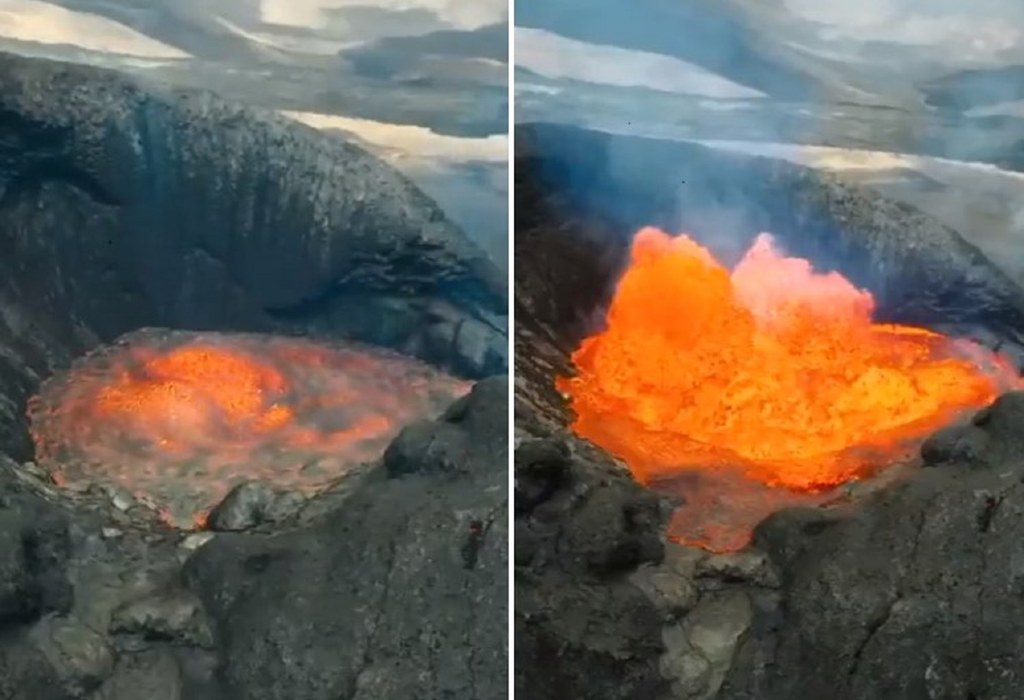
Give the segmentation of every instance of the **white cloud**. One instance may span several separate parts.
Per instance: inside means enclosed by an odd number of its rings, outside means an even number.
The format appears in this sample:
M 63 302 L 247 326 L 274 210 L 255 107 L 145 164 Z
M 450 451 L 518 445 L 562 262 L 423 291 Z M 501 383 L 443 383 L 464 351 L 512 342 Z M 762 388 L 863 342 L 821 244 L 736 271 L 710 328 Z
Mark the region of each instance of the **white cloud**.
M 392 124 L 378 121 L 317 113 L 284 111 L 283 115 L 317 129 L 328 131 L 339 130 L 354 136 L 378 155 L 393 162 L 412 160 L 435 162 L 481 161 L 502 163 L 508 160 L 508 137 L 502 133 L 480 138 L 458 137 L 440 134 L 422 126 Z
M 544 77 L 554 79 L 568 78 L 592 83 L 623 87 L 645 87 L 657 90 L 725 99 L 739 99 L 765 97 L 763 93 L 730 81 L 702 68 L 669 56 L 577 41 L 543 30 L 517 27 L 515 31 L 515 63 Z
M 824 25 L 823 38 L 836 37 L 888 41 L 918 46 L 945 46 L 973 57 L 1009 50 L 1024 45 L 1024 33 L 1020 28 L 1024 22 L 1024 3 L 1014 0 L 867 0 L 852 2 L 823 2 L 819 0 L 785 0 L 786 9 L 800 17 Z
M 443 20 L 459 28 L 472 29 L 503 21 L 507 18 L 507 0 L 262 0 L 261 9 L 262 18 L 265 22 L 292 26 L 321 27 L 326 23 L 325 11 L 356 6 L 374 6 L 397 11 L 419 9 L 426 9 L 434 12 Z
M 163 59 L 189 58 L 188 54 L 176 48 L 150 38 L 126 26 L 109 19 L 88 13 L 71 11 L 37 0 L 0 0 L 0 37 L 29 42 L 54 45 L 71 45 L 92 51 L 144 58 Z

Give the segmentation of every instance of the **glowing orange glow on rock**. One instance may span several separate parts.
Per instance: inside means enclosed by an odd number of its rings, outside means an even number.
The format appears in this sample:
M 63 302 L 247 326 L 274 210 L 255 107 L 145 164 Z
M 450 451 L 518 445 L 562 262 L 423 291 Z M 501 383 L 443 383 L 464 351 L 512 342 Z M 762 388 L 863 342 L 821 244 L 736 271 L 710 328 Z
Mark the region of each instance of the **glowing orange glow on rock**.
M 60 485 L 75 489 L 101 483 L 122 488 L 151 504 L 165 521 L 182 527 L 202 526 L 209 510 L 239 481 L 261 478 L 286 488 L 313 493 L 355 465 L 378 458 L 389 440 L 405 425 L 436 414 L 469 388 L 467 384 L 404 356 L 353 344 L 324 345 L 305 340 L 266 336 L 143 330 L 78 360 L 70 370 L 47 381 L 29 404 L 29 415 L 38 459 Z
M 675 479 L 682 474 L 701 474 L 720 484 L 742 481 L 787 493 L 821 491 L 866 474 L 872 468 L 905 457 L 908 446 L 967 410 L 982 407 L 1019 380 L 1004 360 L 975 345 L 918 328 L 872 322 L 874 299 L 837 273 L 816 273 L 808 261 L 780 255 L 763 233 L 731 273 L 693 240 L 646 227 L 635 236 L 630 261 L 608 310 L 606 328 L 585 340 L 573 356 L 578 376 L 558 379 L 559 388 L 570 396 L 576 415 L 573 430 L 623 459 L 639 480 L 649 483 Z M 696 542 L 716 549 L 743 546 L 733 531 L 716 536 L 700 535 Z M 686 518 L 700 517 L 691 509 Z

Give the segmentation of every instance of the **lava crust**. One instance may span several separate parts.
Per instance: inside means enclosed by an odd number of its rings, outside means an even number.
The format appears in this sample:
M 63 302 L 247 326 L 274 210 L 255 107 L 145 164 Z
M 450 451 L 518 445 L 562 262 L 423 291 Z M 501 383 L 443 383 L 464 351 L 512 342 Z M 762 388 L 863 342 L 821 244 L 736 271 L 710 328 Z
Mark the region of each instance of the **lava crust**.
M 312 494 L 357 465 L 375 460 L 402 426 L 437 414 L 461 393 L 468 391 L 468 385 L 414 360 L 365 346 L 320 343 L 270 336 L 142 330 L 129 335 L 76 361 L 70 371 L 50 378 L 30 403 L 29 413 L 38 461 L 60 485 L 85 491 L 93 484 L 120 487 L 159 510 L 170 523 L 181 528 L 202 525 L 209 510 L 239 483 L 259 478 L 282 488 Z

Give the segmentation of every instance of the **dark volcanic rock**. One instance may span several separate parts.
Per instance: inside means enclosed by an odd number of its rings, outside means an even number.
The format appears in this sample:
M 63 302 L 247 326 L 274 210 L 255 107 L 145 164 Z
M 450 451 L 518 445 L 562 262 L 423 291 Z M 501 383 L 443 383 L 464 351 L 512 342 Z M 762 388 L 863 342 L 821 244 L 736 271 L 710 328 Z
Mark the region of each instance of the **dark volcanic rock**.
M 213 531 L 240 531 L 254 528 L 263 524 L 281 522 L 296 514 L 300 509 L 305 499 L 300 493 L 283 491 L 264 481 L 249 481 L 240 484 L 230 491 L 225 497 L 210 513 L 207 519 L 207 528 Z
M 66 612 L 71 605 L 72 590 L 66 574 L 70 545 L 66 519 L 63 513 L 20 487 L 11 471 L 15 466 L 0 454 L 0 625 L 16 622 L 28 622 L 48 612 Z
M 474 378 L 506 370 L 507 286 L 502 274 L 430 200 L 393 169 L 350 143 L 280 118 L 223 102 L 209 94 L 147 86 L 105 70 L 1 55 L 0 66 L 0 451 L 25 459 L 30 453 L 23 419 L 24 403 L 40 380 L 99 343 L 143 326 L 298 333 L 353 339 L 406 351 Z
M 654 494 L 643 489 L 620 467 L 577 439 L 526 439 L 516 450 L 515 623 L 515 695 L 539 700 L 572 697 L 631 699 L 664 697 L 670 683 L 658 674 L 658 656 L 664 651 L 661 639 L 662 616 L 655 603 L 623 575 L 645 563 L 659 564 L 664 554 L 660 537 L 669 513 Z
M 1006 405 L 1021 403 L 1013 394 L 998 401 L 981 427 L 992 445 L 1017 446 L 1012 452 L 991 452 L 989 468 L 964 469 L 964 464 L 950 463 L 920 473 L 869 498 L 845 517 L 809 530 L 801 513 L 780 513 L 761 525 L 756 537 L 785 569 L 784 597 L 778 610 L 772 612 L 776 634 L 750 639 L 721 697 L 766 700 L 826 696 L 843 700 L 964 699 L 1008 700 L 1019 697 L 1024 683 L 1024 645 L 1018 632 L 1024 616 L 1020 601 L 1024 586 L 1024 464 L 1019 447 L 1024 415 Z
M 302 530 L 278 535 L 219 535 L 199 550 L 188 565 L 188 578 L 212 618 L 228 697 L 255 700 L 367 700 L 379 698 L 464 698 L 468 700 L 504 697 L 506 685 L 507 557 L 507 379 L 479 382 L 468 398 L 453 405 L 431 430 L 413 431 L 395 441 L 403 443 L 400 470 L 382 466 L 348 494 L 336 509 Z M 437 469 L 438 463 L 457 462 L 457 469 Z

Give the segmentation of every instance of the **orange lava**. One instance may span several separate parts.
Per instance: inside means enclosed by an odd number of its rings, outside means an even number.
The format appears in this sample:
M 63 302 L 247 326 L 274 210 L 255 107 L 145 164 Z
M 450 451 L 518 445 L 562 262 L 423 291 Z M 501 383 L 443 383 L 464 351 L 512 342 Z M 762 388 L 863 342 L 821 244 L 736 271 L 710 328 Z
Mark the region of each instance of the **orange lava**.
M 130 334 L 112 346 L 98 350 L 75 363 L 70 371 L 47 381 L 28 407 L 39 463 L 50 470 L 58 484 L 79 489 L 95 483 L 121 487 L 155 507 L 166 521 L 179 526 L 202 525 L 207 511 L 239 481 L 261 477 L 283 487 L 312 493 L 356 465 L 379 457 L 386 444 L 405 424 L 436 414 L 469 386 L 410 358 L 354 344 L 323 345 L 304 340 L 242 334 L 190 333 L 148 329 Z
M 578 375 L 558 380 L 559 388 L 570 396 L 576 415 L 573 430 L 623 459 L 639 480 L 649 483 L 670 481 L 689 472 L 734 490 L 737 477 L 772 495 L 819 492 L 867 474 L 870 469 L 900 459 L 914 443 L 966 410 L 979 408 L 1019 381 L 1007 362 L 976 345 L 918 328 L 872 322 L 874 299 L 837 273 L 815 273 L 808 261 L 781 256 L 763 233 L 731 273 L 693 240 L 646 227 L 634 239 L 630 263 L 617 288 L 602 331 L 584 341 L 573 356 Z M 713 549 L 735 548 L 741 539 L 726 526 L 719 536 L 675 534 Z

